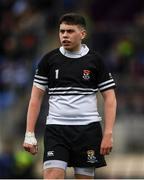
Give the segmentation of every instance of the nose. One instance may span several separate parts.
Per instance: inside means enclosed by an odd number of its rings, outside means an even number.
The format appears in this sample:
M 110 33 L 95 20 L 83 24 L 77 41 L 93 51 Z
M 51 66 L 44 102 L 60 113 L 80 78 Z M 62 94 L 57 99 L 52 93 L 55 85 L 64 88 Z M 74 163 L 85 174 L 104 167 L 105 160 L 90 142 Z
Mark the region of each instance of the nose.
M 63 38 L 67 38 L 68 36 L 68 35 L 67 31 L 66 31 L 62 34 Z

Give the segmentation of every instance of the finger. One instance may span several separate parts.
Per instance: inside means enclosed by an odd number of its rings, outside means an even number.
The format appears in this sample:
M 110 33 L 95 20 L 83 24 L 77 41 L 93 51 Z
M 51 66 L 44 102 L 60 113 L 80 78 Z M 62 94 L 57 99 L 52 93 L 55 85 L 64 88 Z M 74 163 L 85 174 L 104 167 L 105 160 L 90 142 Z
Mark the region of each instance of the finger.
M 106 149 L 106 151 L 105 155 L 109 155 L 110 154 L 110 150 L 108 149 Z
M 25 147 L 25 150 L 30 153 L 34 155 L 36 152 L 33 147 Z
M 29 146 L 25 144 L 24 143 L 23 147 L 26 151 L 30 151 L 30 146 Z
M 108 155 L 110 153 L 110 149 L 108 148 L 101 148 L 100 153 L 102 155 Z
M 23 146 L 26 151 L 32 153 L 30 154 L 35 154 L 36 153 L 34 145 L 26 144 L 24 142 Z
M 30 147 L 25 147 L 23 148 L 27 151 L 30 151 Z
M 36 145 L 32 147 L 30 152 L 34 155 L 38 152 L 38 146 Z
M 23 147 L 26 149 L 28 149 L 32 147 L 34 145 L 26 144 L 24 142 Z
M 113 148 L 106 148 L 105 151 L 105 155 L 109 155 L 112 149 Z
M 101 148 L 100 153 L 101 155 L 105 155 L 105 148 Z
M 110 153 L 112 151 L 112 147 L 110 147 L 109 149 Z

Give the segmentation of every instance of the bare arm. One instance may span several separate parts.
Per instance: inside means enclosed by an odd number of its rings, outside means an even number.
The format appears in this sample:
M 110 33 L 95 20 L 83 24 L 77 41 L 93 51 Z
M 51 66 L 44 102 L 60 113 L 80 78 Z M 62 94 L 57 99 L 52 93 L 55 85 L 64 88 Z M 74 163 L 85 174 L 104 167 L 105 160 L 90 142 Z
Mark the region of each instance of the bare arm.
M 45 91 L 44 91 L 40 89 L 35 86 L 33 86 L 30 100 L 28 110 L 27 117 L 27 121 L 26 132 L 34 132 L 36 123 L 40 110 L 41 105 Z
M 23 145 L 24 149 L 32 154 L 36 154 L 38 150 L 37 142 L 35 137 L 34 130 L 35 132 L 35 127 L 39 114 L 41 105 L 45 91 L 44 91 L 40 89 L 35 86 L 33 86 L 30 100 L 28 110 L 27 117 L 27 121 L 26 130 L 25 139 Z
M 116 99 L 115 94 L 113 89 L 112 89 L 102 92 L 102 95 L 104 99 L 104 127 L 103 138 L 102 140 L 100 153 L 104 155 L 107 154 L 109 154 L 112 148 L 113 144 L 113 130 L 116 114 Z

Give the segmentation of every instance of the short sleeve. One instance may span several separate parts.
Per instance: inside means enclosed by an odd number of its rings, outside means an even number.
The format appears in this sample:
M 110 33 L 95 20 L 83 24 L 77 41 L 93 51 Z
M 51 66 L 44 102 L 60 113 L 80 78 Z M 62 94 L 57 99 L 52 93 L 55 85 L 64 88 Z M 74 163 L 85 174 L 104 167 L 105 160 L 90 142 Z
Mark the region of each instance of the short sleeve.
M 98 72 L 97 74 L 98 76 L 98 88 L 101 92 L 106 90 L 111 89 L 116 87 L 116 85 L 113 78 L 111 73 L 109 71 L 107 67 L 103 61 L 102 58 L 98 58 L 98 70 L 97 68 Z
M 45 55 L 41 60 L 38 65 L 35 73 L 33 85 L 45 91 L 48 87 L 48 65 L 47 58 Z

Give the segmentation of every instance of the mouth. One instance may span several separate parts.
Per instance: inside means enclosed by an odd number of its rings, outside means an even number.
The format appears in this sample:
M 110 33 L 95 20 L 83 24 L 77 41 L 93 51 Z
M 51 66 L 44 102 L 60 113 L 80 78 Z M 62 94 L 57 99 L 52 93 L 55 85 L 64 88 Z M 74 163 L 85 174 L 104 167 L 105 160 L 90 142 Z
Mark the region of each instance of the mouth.
M 64 45 L 69 45 L 71 42 L 68 40 L 63 40 L 62 43 Z

